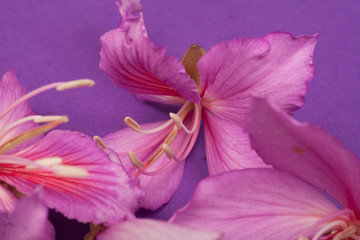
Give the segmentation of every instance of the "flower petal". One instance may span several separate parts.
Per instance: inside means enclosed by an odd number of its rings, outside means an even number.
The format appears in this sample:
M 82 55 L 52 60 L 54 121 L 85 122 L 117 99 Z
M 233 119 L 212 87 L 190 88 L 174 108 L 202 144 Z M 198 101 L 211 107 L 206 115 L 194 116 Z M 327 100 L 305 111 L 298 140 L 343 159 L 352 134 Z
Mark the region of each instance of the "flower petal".
M 14 210 L 9 214 L 6 213 L 0 214 L 0 239 L 7 240 L 46 240 L 55 239 L 55 232 L 53 227 L 47 218 L 48 214 L 48 208 L 44 205 L 40 199 L 41 189 L 36 189 L 32 194 L 20 200 L 17 204 Z
M 9 106 L 25 94 L 25 88 L 20 85 L 17 78 L 14 70 L 10 70 L 2 76 L 0 84 L 0 113 L 7 109 Z M 19 105 L 7 114 L 2 118 L 0 119 L 0 123 L 1 129 L 14 122 L 20 119 L 33 114 L 32 109 L 27 100 Z M 13 128 L 10 132 L 3 136 L 0 140 L 0 145 L 11 139 L 21 133 L 25 131 L 33 128 L 39 125 L 31 121 L 32 122 L 27 122 Z M 12 148 L 12 152 L 30 145 L 40 138 L 35 138 L 37 139 L 32 139 L 13 149 Z
M 262 167 L 266 167 L 266 165 L 251 147 L 248 134 L 244 132 L 243 128 L 229 121 L 218 117 L 209 111 L 204 109 L 203 113 L 203 117 L 205 136 L 206 155 L 208 168 L 210 175 L 216 175 L 229 170 L 238 169 Z
M 213 240 L 220 239 L 221 234 L 212 232 L 208 232 L 200 230 L 196 230 L 189 228 L 176 225 L 161 221 L 156 220 L 144 219 L 134 219 L 136 220 L 127 221 L 111 227 L 102 232 L 97 235 L 97 240 L 105 240 L 109 239 L 118 240 L 126 240 L 130 239 L 137 240 L 166 240 L 170 239 L 175 240 L 181 240 L 185 239 L 194 240 Z
M 52 131 L 41 141 L 17 153 L 15 156 L 32 160 L 40 159 L 48 157 L 60 157 L 64 165 L 82 168 L 88 170 L 88 176 L 82 178 L 70 177 L 61 177 L 51 172 L 40 169 L 31 169 L 20 167 L 6 169 L 10 174 L 1 174 L 0 178 L 7 183 L 15 187 L 21 192 L 28 194 L 41 182 L 44 186 L 44 201 L 46 205 L 59 211 L 69 218 L 74 218 L 81 222 L 91 222 L 98 224 L 103 222 L 108 223 L 121 221 L 124 219 L 133 217 L 133 213 L 137 208 L 138 200 L 140 197 L 140 192 L 138 188 L 130 179 L 125 172 L 120 164 L 112 162 L 108 157 L 97 145 L 93 140 L 82 134 L 68 131 Z
M 102 46 L 100 54 L 100 69 L 109 75 L 110 79 L 116 86 L 124 88 L 133 93 L 140 94 L 140 98 L 145 100 L 148 94 L 151 100 L 155 100 L 162 101 L 162 99 L 154 97 L 154 95 L 164 96 L 175 102 L 179 102 L 179 98 L 185 98 L 193 102 L 199 103 L 200 99 L 194 81 L 189 77 L 180 61 L 174 57 L 165 55 L 165 48 L 155 46 L 148 37 L 143 22 L 142 14 L 136 17 L 122 16 L 125 20 L 120 26 L 120 28 L 112 30 L 104 34 L 100 39 Z M 131 9 L 131 3 L 125 1 L 127 5 L 126 9 Z M 139 9 L 135 3 L 134 8 Z M 119 11 L 123 11 L 121 6 Z
M 137 172 L 137 168 L 133 166 L 128 157 L 128 151 L 133 151 L 139 159 L 148 159 L 157 147 L 161 145 L 164 139 L 169 133 L 171 129 L 169 128 L 154 134 L 139 133 L 127 128 L 126 128 L 111 134 L 110 134 L 103 138 L 105 143 L 118 154 L 121 162 L 129 175 L 132 176 Z M 142 174 L 137 177 L 140 181 L 140 185 L 145 189 L 145 196 L 140 202 L 139 208 L 141 207 L 154 210 L 170 200 L 173 194 L 177 189 L 182 179 L 185 161 L 174 162 L 171 166 L 161 173 L 151 176 L 147 176 Z M 154 164 L 149 167 L 146 171 L 152 172 L 166 165 L 170 161 L 164 153 Z M 176 150 L 182 142 L 185 136 L 184 131 L 179 131 L 171 147 Z M 143 129 L 153 129 L 165 123 L 164 121 L 152 123 L 144 124 L 141 125 Z
M 359 160 L 338 141 L 334 138 L 330 136 L 322 129 L 307 123 L 300 123 L 292 119 L 283 113 L 270 106 L 265 99 L 255 98 L 253 107 L 250 113 L 247 123 L 247 130 L 250 134 L 251 144 L 264 161 L 276 168 L 287 171 L 299 177 L 325 191 L 345 207 L 351 208 L 359 217 L 360 212 L 360 208 L 358 199 L 360 194 L 360 171 Z
M 2 213 L 7 212 L 7 213 L 11 212 L 14 208 L 16 203 L 17 203 L 18 199 L 15 195 L 6 188 L 4 186 L 0 185 L 0 213 Z
M 339 209 L 317 189 L 295 177 L 287 173 L 271 169 L 247 169 L 245 170 L 233 171 L 225 173 L 221 175 L 210 177 L 200 182 L 195 191 L 194 195 L 186 206 L 182 209 L 177 211 L 170 221 L 170 222 L 190 227 L 212 231 L 224 232 L 224 239 L 296 239 L 310 227 L 323 217 Z
M 200 77 L 200 88 L 203 106 L 219 116 L 236 122 L 242 126 L 250 103 L 250 95 L 254 94 L 268 97 L 270 101 L 290 113 L 291 113 L 303 104 L 303 98 L 307 90 L 306 83 L 313 77 L 314 69 L 312 62 L 312 53 L 318 36 L 302 36 L 295 38 L 291 34 L 278 32 L 269 34 L 261 39 L 237 39 L 227 42 L 223 42 L 216 45 L 200 59 L 198 66 Z

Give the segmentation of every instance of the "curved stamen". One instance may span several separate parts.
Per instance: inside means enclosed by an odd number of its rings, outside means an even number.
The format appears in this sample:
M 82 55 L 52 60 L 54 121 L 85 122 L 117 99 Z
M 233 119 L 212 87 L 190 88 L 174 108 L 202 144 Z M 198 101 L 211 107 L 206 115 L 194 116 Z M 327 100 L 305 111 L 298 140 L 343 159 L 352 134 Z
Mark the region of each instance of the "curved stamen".
M 171 166 L 174 162 L 175 161 L 169 161 L 168 163 L 159 169 L 155 171 L 151 172 L 149 172 L 145 171 L 140 168 L 138 168 L 138 170 L 141 174 L 150 176 L 155 175 L 156 175 L 163 172 Z
M 350 237 L 354 235 L 356 236 L 358 234 L 356 234 L 359 228 L 359 226 L 357 225 L 352 225 L 348 227 L 342 231 L 335 235 L 336 236 L 332 239 L 335 240 L 348 239 L 348 237 Z M 352 238 L 354 239 L 358 239 L 358 235 L 356 238 Z
M 139 169 L 143 167 L 144 165 L 136 156 L 134 152 L 133 151 L 129 151 L 128 154 L 128 156 L 130 160 L 133 165 L 134 166 Z
M 140 124 L 139 124 L 132 118 L 128 116 L 124 118 L 124 123 L 133 130 L 137 132 L 148 134 L 156 133 L 165 129 L 169 127 L 174 123 L 174 119 L 171 119 L 167 121 L 163 124 L 153 129 L 146 130 L 142 130 Z M 180 109 L 175 115 L 179 116 L 184 115 L 186 115 L 192 108 L 193 107 L 191 102 L 190 101 L 186 101 L 182 107 Z M 179 128 L 180 130 L 183 126 L 183 125 L 179 123 Z M 174 113 L 170 113 L 170 118 L 171 116 L 171 114 L 175 114 Z M 181 118 L 180 121 L 181 122 L 182 122 Z
M 154 128 L 155 129 L 146 130 L 142 130 L 140 124 L 139 124 L 132 118 L 128 116 L 124 118 L 124 123 L 133 130 L 140 133 L 150 134 L 159 132 L 159 131 L 163 130 L 171 125 L 173 122 L 171 119 L 166 122 L 158 127 Z
M 167 144 L 163 144 L 162 147 L 163 152 L 164 152 L 169 159 L 172 159 L 174 156 L 174 149 L 173 149 Z
M 340 229 L 344 229 L 348 228 L 348 224 L 343 220 L 336 220 L 327 224 L 318 231 L 313 238 L 315 240 L 317 240 L 322 236 L 327 233 L 337 229 L 340 227 Z
M 194 123 L 191 130 L 190 130 L 184 125 L 183 121 L 179 116 L 179 115 L 172 113 L 169 114 L 171 119 L 176 123 L 179 129 L 183 129 L 187 134 L 193 134 L 195 131 L 197 127 L 197 124 L 200 118 L 200 105 L 198 104 L 194 104 L 194 112 L 195 120 L 194 118 L 195 125 Z
M 86 86 L 90 86 L 94 85 L 94 81 L 87 79 L 80 79 L 82 80 L 77 80 L 66 82 L 57 82 L 45 85 L 26 94 L 15 101 L 0 114 L 0 119 L 1 119 L 8 113 L 17 106 L 27 100 L 34 96 L 39 94 L 45 91 L 55 88 L 59 91 L 65 90 L 67 89 Z
M 63 116 L 60 120 L 55 121 L 45 124 L 33 129 L 24 132 L 11 139 L 0 146 L 0 154 L 1 154 L 9 150 L 14 147 L 19 145 L 24 142 L 30 139 L 40 135 L 54 128 L 62 123 L 67 122 L 68 122 L 68 120 L 67 116 Z
M 7 133 L 15 127 L 23 123 L 30 121 L 32 121 L 36 123 L 52 122 L 53 121 L 61 120 L 64 116 L 46 116 L 36 115 L 32 115 L 20 119 L 10 124 L 0 131 L 0 139 L 4 137 Z

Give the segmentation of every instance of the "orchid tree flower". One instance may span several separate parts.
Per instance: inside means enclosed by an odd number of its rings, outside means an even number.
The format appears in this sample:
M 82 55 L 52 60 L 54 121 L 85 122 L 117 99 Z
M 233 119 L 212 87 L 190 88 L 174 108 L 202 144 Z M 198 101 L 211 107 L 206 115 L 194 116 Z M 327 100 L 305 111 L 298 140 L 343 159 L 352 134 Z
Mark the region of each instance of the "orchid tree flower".
M 166 240 L 170 239 L 175 240 L 181 240 L 185 239 L 192 240 L 216 240 L 221 239 L 221 234 L 219 233 L 200 230 L 196 230 L 191 228 L 168 223 L 164 221 L 148 219 L 133 219 L 135 220 L 126 221 L 112 226 L 101 232 L 97 234 L 96 239 L 99 240 L 106 240 L 110 239 L 115 240 L 126 240 L 130 239 L 135 240 Z
M 138 200 L 142 191 L 128 176 L 121 165 L 110 160 L 108 154 L 98 147 L 97 142 L 81 133 L 75 132 L 55 130 L 45 136 L 42 134 L 69 120 L 64 116 L 46 116 L 34 115 L 27 99 L 49 89 L 55 88 L 59 91 L 74 87 L 94 85 L 93 80 L 82 80 L 66 82 L 56 82 L 44 86 L 25 94 L 25 90 L 19 83 L 13 70 L 3 75 L 0 85 L 0 183 L 0 212 L 11 212 L 14 208 L 18 196 L 31 193 L 40 184 L 44 185 L 43 200 L 47 207 L 53 208 L 62 213 L 67 217 L 84 223 L 91 222 L 95 224 L 116 222 L 133 217 L 133 213 L 137 208 Z
M 37 188 L 30 195 L 23 198 L 16 203 L 15 207 L 10 213 L 6 212 L 0 213 L 0 239 L 5 240 L 50 240 L 55 239 L 55 233 L 54 229 L 52 225 L 48 219 L 48 208 L 43 204 L 42 199 L 43 190 L 41 186 Z
M 312 59 L 313 51 L 318 35 L 293 37 L 290 33 L 277 32 L 268 34 L 261 38 L 237 39 L 220 43 L 212 47 L 207 53 L 198 45 L 191 45 L 181 61 L 165 54 L 165 49 L 157 46 L 148 38 L 142 15 L 142 3 L 138 0 L 123 0 L 119 8 L 122 17 L 119 27 L 106 33 L 101 37 L 100 68 L 109 75 L 110 79 L 116 86 L 124 88 L 133 93 L 140 99 L 159 102 L 165 104 L 177 104 L 181 106 L 178 112 L 169 114 L 169 121 L 150 123 L 140 125 L 130 117 L 125 117 L 125 123 L 132 129 L 124 129 L 106 136 L 104 140 L 108 146 L 118 153 L 127 173 L 140 179 L 140 185 L 146 189 L 145 198 L 140 201 L 140 207 L 155 209 L 169 200 L 181 181 L 184 167 L 184 162 L 194 145 L 200 130 L 201 118 L 204 124 L 207 162 L 210 175 L 220 174 L 225 171 L 253 167 L 263 167 L 264 163 L 250 147 L 248 136 L 244 131 L 244 121 L 249 109 L 251 95 L 256 94 L 267 97 L 273 103 L 290 114 L 302 105 L 307 89 L 306 83 L 313 78 L 314 70 Z
M 359 192 L 360 160 L 348 150 L 337 140 L 327 134 L 322 128 L 306 123 L 300 123 L 292 119 L 278 109 L 270 106 L 268 102 L 263 99 L 257 98 L 247 120 L 247 130 L 250 134 L 251 144 L 265 162 L 272 165 L 275 169 L 249 169 L 231 172 L 203 180 L 198 186 L 192 198 L 184 208 L 175 213 L 170 222 L 190 227 L 214 231 L 220 231 L 224 233 L 224 239 L 260 239 L 337 240 L 344 239 L 351 240 L 360 239 L 360 207 Z

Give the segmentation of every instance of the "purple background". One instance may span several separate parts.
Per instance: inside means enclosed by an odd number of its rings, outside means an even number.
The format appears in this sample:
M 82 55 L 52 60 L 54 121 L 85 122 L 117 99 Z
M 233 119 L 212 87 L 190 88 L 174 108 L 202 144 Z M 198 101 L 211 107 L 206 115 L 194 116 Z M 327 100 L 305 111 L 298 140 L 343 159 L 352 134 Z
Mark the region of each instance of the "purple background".
M 310 84 L 304 107 L 295 114 L 295 118 L 305 121 L 310 121 L 324 127 L 328 132 L 337 137 L 360 157 L 360 31 L 359 1 L 305 0 L 290 1 L 286 0 L 265 1 L 261 0 L 185 0 L 179 1 L 157 0 L 146 0 L 144 4 L 144 17 L 149 36 L 156 44 L 168 48 L 168 53 L 181 58 L 190 44 L 197 43 L 207 50 L 218 42 L 235 38 L 260 37 L 271 31 L 286 31 L 296 35 L 320 33 L 314 56 L 316 75 Z M 123 118 L 128 115 L 141 122 L 149 122 L 167 118 L 167 111 L 154 105 L 140 103 L 135 97 L 124 90 L 113 87 L 105 74 L 98 69 L 100 44 L 99 37 L 107 31 L 117 26 L 119 15 L 113 0 L 80 0 L 62 1 L 36 0 L 0 0 L 0 75 L 11 68 L 15 69 L 21 83 L 29 90 L 53 81 L 65 81 L 80 78 L 91 78 L 97 82 L 93 88 L 78 89 L 60 93 L 51 91 L 30 100 L 36 114 L 67 114 L 71 121 L 60 128 L 81 131 L 91 136 L 96 135 L 103 136 L 124 127 Z M 207 176 L 204 146 L 204 137 L 201 133 L 199 138 L 187 161 L 183 181 L 179 189 L 169 203 L 156 212 L 142 211 L 140 216 L 150 216 L 167 220 L 174 211 L 185 204 L 190 197 L 197 182 Z M 82 239 L 88 227 L 66 219 L 51 211 L 51 217 L 57 230 L 58 239 Z

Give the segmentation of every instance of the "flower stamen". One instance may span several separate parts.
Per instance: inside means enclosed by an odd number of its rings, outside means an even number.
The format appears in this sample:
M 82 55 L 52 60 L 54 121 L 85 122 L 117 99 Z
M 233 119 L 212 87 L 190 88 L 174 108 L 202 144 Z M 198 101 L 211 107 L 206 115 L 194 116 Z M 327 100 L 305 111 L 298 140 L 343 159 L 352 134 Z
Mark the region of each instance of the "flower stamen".
M 128 156 L 131 162 L 138 170 L 134 175 L 136 177 L 141 174 L 150 175 L 158 174 L 166 169 L 176 162 L 183 161 L 187 156 L 191 150 L 195 142 L 199 132 L 201 120 L 201 105 L 186 101 L 177 113 L 170 113 L 169 115 L 171 119 L 167 121 L 163 124 L 153 129 L 147 130 L 142 130 L 140 125 L 136 121 L 129 117 L 126 117 L 124 121 L 130 128 L 140 133 L 148 133 L 146 134 L 156 133 L 165 130 L 161 135 L 156 137 L 153 142 L 143 148 L 128 152 Z M 170 161 L 155 171 L 151 172 L 144 171 L 155 162 L 164 152 Z M 136 157 L 135 152 L 143 151 L 152 148 L 155 144 L 159 144 L 147 161 L 143 162 Z M 181 144 L 179 150 L 175 154 L 175 150 L 170 146 L 176 138 L 177 134 L 181 129 L 187 134 Z M 192 120 L 190 129 L 184 124 L 184 120 L 193 109 Z M 172 126 L 172 131 L 168 128 Z
M 33 129 L 31 129 L 20 134 L 4 143 L 4 144 L 0 146 L 0 154 L 4 153 L 14 147 L 19 145 L 24 142 L 30 139 L 40 135 L 54 128 L 62 123 L 68 122 L 68 117 L 64 115 L 61 119 L 45 124 Z
M 30 92 L 21 97 L 14 102 L 6 109 L 0 114 L 0 119 L 1 119 L 8 113 L 13 109 L 20 104 L 33 97 L 41 93 L 51 89 L 55 88 L 59 91 L 61 91 L 72 88 L 79 87 L 87 86 L 91 86 L 95 84 L 93 80 L 87 79 L 80 79 L 82 80 L 77 80 L 66 82 L 57 82 L 45 85 Z

